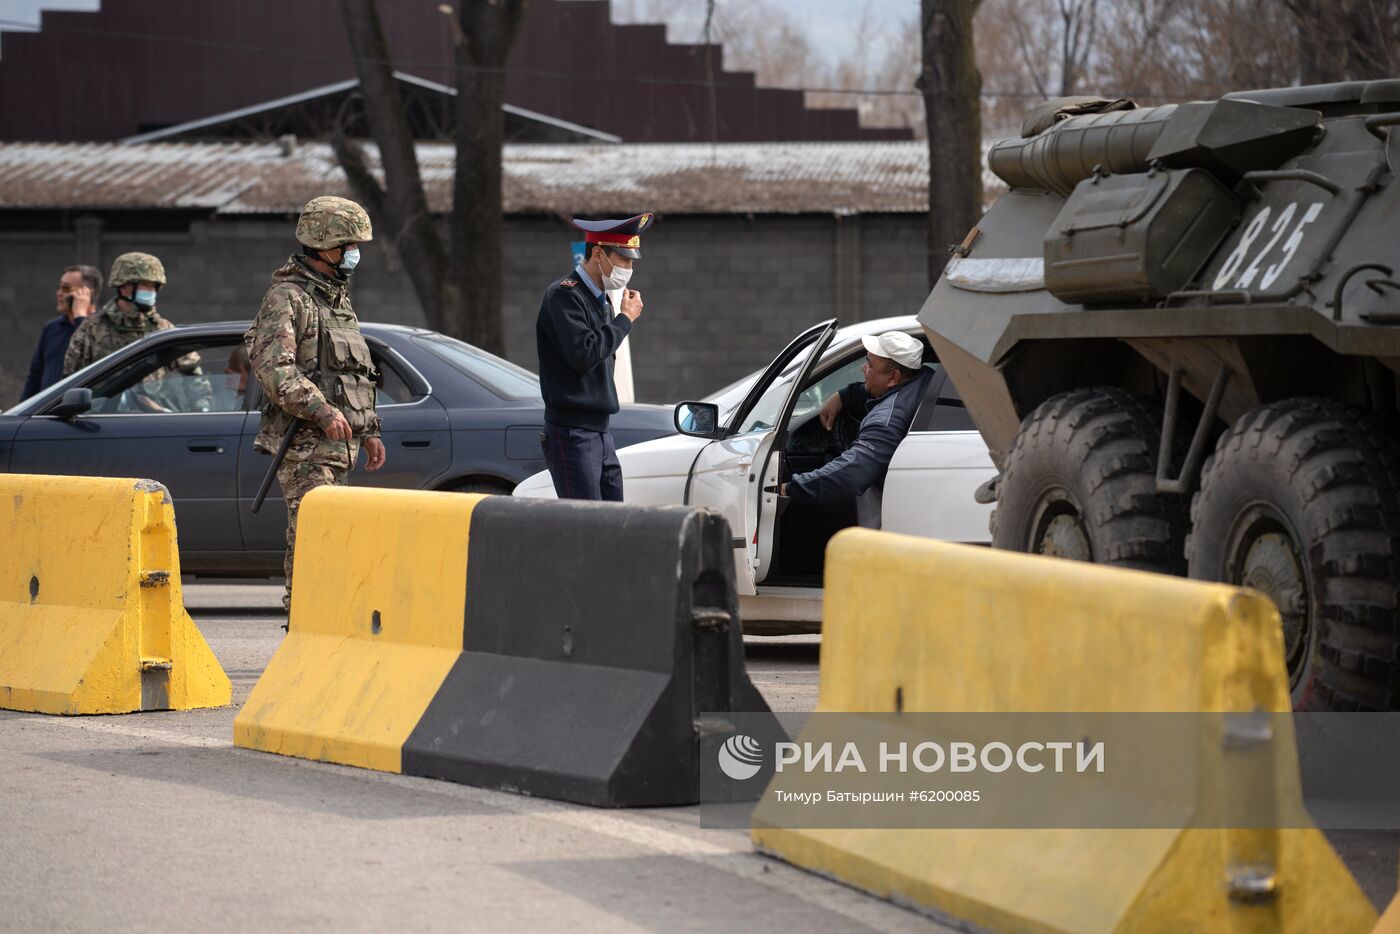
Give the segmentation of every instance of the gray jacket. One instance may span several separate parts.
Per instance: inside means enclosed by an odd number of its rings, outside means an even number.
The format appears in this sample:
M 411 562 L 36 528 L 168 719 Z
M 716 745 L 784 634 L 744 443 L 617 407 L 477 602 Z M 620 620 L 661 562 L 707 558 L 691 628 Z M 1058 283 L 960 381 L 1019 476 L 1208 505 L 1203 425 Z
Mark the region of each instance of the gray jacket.
M 793 476 L 787 484 L 788 494 L 794 503 L 823 503 L 858 495 L 873 487 L 882 488 L 888 467 L 896 449 L 907 434 L 914 415 L 933 375 L 933 369 L 924 366 L 919 377 L 899 385 L 877 399 L 871 399 L 863 383 L 854 383 L 840 391 L 843 415 L 861 419 L 858 436 L 852 446 L 841 455 L 818 469 Z

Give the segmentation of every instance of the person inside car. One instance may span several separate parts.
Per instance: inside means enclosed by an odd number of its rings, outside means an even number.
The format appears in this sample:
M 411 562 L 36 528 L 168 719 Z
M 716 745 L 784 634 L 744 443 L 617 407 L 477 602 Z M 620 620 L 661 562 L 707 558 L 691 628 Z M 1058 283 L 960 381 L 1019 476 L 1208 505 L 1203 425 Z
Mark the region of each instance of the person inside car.
M 249 353 L 245 345 L 238 345 L 231 352 L 223 370 L 223 383 L 220 402 L 220 411 L 236 411 L 244 408 L 251 369 Z
M 895 451 L 908 432 L 916 410 L 934 372 L 922 364 L 923 346 L 913 337 L 899 330 L 862 338 L 868 356 L 863 367 L 864 380 L 845 387 L 824 402 L 818 416 L 824 428 L 832 430 L 841 416 L 860 421 L 856 440 L 843 454 L 817 469 L 792 476 L 780 491 L 795 503 L 826 503 L 855 496 L 859 525 L 869 528 L 881 528 L 881 499 L 885 476 Z

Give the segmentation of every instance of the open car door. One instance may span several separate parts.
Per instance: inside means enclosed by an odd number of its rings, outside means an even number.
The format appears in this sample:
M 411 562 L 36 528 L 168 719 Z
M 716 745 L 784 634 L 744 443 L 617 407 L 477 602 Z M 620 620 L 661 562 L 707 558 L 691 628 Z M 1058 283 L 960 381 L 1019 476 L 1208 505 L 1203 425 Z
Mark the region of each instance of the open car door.
M 832 319 L 804 331 L 775 358 L 738 407 L 718 438 L 704 447 L 693 462 L 687 480 L 685 504 L 710 507 L 724 514 L 733 530 L 738 594 L 753 595 L 770 568 L 776 516 L 782 505 L 778 492 L 783 470 L 783 451 L 789 419 L 800 388 L 835 335 L 839 321 Z

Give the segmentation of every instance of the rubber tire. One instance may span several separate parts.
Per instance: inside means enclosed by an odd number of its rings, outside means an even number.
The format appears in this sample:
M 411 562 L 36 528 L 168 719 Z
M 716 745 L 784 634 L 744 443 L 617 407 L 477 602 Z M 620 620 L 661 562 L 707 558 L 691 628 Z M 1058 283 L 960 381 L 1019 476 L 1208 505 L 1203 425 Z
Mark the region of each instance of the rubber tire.
M 1184 543 L 1189 521 L 1186 497 L 1156 492 L 1156 464 L 1160 439 L 1161 409 L 1150 401 L 1115 387 L 1082 388 L 1052 397 L 1036 408 L 1024 421 L 1008 453 L 998 489 L 997 505 L 992 518 L 992 547 L 1030 552 L 1041 501 L 1051 490 L 1059 490 L 1078 512 L 1095 563 L 1181 576 L 1185 574 Z
M 1192 504 L 1193 527 L 1187 550 L 1191 578 L 1224 581 L 1235 524 L 1249 510 L 1264 502 L 1281 514 L 1300 541 L 1294 541 L 1311 584 L 1309 639 L 1311 643 L 1302 678 L 1292 694 L 1298 710 L 1400 710 L 1400 499 L 1395 488 L 1400 472 L 1400 433 L 1391 425 L 1363 411 L 1327 399 L 1292 399 L 1264 406 L 1245 415 L 1222 436 L 1203 470 L 1201 487 Z

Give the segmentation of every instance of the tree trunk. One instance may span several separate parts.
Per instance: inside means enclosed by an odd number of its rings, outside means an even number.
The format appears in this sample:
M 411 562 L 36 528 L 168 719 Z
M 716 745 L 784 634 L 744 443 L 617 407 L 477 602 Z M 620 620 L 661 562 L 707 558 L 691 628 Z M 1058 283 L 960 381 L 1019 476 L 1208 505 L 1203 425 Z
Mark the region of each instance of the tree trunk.
M 983 200 L 980 105 L 981 81 L 975 58 L 973 19 L 979 0 L 922 0 L 922 69 L 917 84 L 923 95 L 927 120 L 929 156 L 928 269 L 930 289 L 935 284 L 949 258 L 949 249 L 960 242 L 981 216 Z
M 462 0 L 458 12 L 459 31 L 454 35 L 457 96 L 454 104 L 456 157 L 450 235 L 453 274 L 445 287 L 455 301 L 451 307 L 459 319 L 452 322 L 470 343 L 497 354 L 504 354 L 502 311 L 503 223 L 502 176 L 504 69 L 524 15 L 526 0 L 497 0 L 491 3 Z
M 449 265 L 443 243 L 428 207 L 416 157 L 414 142 L 393 74 L 388 44 L 373 0 L 342 0 L 341 6 L 354 58 L 368 125 L 378 146 L 385 182 L 382 187 L 368 169 L 360 147 L 337 130 L 331 141 L 353 190 L 369 212 L 380 242 L 389 241 L 399 256 L 430 328 L 461 337 L 463 332 L 453 329 L 451 309 L 442 286 Z
M 443 21 L 452 34 L 458 94 L 453 106 L 456 165 L 446 242 L 428 206 L 412 134 L 393 73 L 390 52 L 374 0 L 340 0 L 370 131 L 378 146 L 385 180 L 382 187 L 369 169 L 360 146 L 337 131 L 330 140 L 352 187 L 371 215 L 378 237 L 394 245 L 430 327 L 500 355 L 504 352 L 502 320 L 502 171 L 504 68 L 523 19 L 527 0 L 461 0 L 453 19 Z

